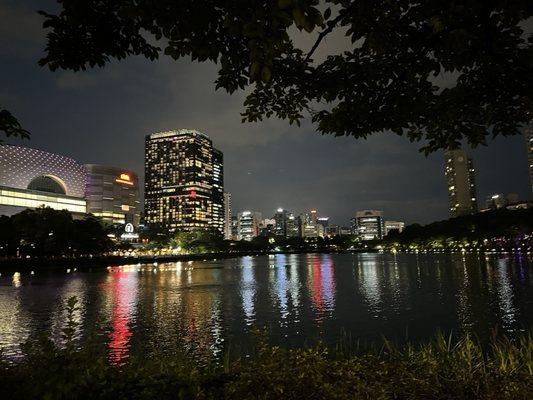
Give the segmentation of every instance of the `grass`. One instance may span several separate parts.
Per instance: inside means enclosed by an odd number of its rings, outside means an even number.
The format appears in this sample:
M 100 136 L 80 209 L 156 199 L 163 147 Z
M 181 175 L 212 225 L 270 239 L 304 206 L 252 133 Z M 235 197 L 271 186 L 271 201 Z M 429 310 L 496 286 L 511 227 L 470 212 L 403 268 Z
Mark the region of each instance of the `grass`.
M 9 399 L 257 399 L 495 399 L 533 399 L 533 336 L 527 335 L 518 340 L 495 339 L 490 346 L 483 346 L 474 338 L 467 336 L 457 340 L 439 335 L 425 345 L 409 345 L 398 347 L 387 342 L 378 350 L 362 351 L 356 355 L 319 345 L 310 348 L 290 349 L 270 346 L 259 336 L 255 355 L 249 359 L 226 360 L 220 364 L 201 366 L 183 356 L 136 356 L 121 366 L 111 365 L 104 347 L 94 344 L 79 345 L 75 337 L 75 322 L 69 318 L 64 333 L 65 344 L 59 348 L 46 337 L 24 344 L 24 358 L 15 364 L 0 360 L 0 399 Z M 74 301 L 69 306 L 72 313 L 76 306 Z

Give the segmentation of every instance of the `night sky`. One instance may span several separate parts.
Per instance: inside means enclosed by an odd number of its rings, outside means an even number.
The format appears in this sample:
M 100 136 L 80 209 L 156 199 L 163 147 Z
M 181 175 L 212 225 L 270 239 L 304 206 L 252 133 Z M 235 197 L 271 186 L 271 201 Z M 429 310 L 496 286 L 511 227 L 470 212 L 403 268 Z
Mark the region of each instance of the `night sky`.
M 225 153 L 225 189 L 232 193 L 233 213 L 246 209 L 263 212 L 264 217 L 271 216 L 279 206 L 297 213 L 313 208 L 334 223 L 347 226 L 350 217 L 359 209 L 383 209 L 386 219 L 425 223 L 448 217 L 443 153 L 435 153 L 427 157 L 417 151 L 422 145 L 391 134 L 378 134 L 366 140 L 320 136 L 308 121 L 298 129 L 284 121 L 270 120 L 254 124 L 242 124 L 239 119 L 245 93 L 230 95 L 214 89 L 216 65 L 192 63 L 187 58 L 177 62 L 162 57 L 159 61 L 151 62 L 139 57 L 113 63 L 104 68 L 78 73 L 61 71 L 51 72 L 36 65 L 45 47 L 45 35 L 37 9 L 55 10 L 54 1 L 1 0 L 0 5 L 0 106 L 11 111 L 32 134 L 31 141 L 7 141 L 69 156 L 82 162 L 107 164 L 134 170 L 143 178 L 144 136 L 158 131 L 185 128 L 197 129 L 210 136 L 215 146 Z M 497 138 L 487 146 L 473 150 L 480 207 L 488 194 L 495 192 L 517 192 L 522 199 L 530 198 L 524 137 Z M 340 33 L 322 43 L 322 56 L 342 49 L 345 41 Z M 295 34 L 295 40 L 304 48 L 309 48 L 311 41 Z

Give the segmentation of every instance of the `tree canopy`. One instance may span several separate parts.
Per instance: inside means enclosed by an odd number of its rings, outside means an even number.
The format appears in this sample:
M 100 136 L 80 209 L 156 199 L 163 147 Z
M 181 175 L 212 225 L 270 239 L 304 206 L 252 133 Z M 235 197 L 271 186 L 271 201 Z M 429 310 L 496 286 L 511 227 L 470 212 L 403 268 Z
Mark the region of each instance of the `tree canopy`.
M 92 0 L 57 0 L 61 7 L 57 13 L 40 12 L 45 18 L 44 27 L 49 29 L 45 56 L 40 61 L 40 65 L 55 69 L 80 70 L 105 65 L 113 60 L 141 54 L 152 61 L 163 55 L 176 59 L 187 57 L 199 62 L 211 61 L 219 66 L 216 86 L 230 93 L 246 89 L 248 94 L 244 104 L 243 121 L 258 121 L 270 117 L 277 117 L 298 124 L 309 115 L 321 134 L 346 135 L 362 138 L 377 132 L 387 131 L 406 136 L 412 141 L 422 141 L 425 152 L 456 146 L 464 139 L 472 146 L 485 143 L 489 136 L 517 134 L 521 126 L 532 121 L 533 39 L 530 32 L 533 3 L 529 0 L 323 0 Z M 318 61 L 316 55 L 326 38 L 338 29 L 347 36 L 347 50 Z M 309 34 L 313 43 L 308 50 L 296 47 L 291 30 L 295 27 Z

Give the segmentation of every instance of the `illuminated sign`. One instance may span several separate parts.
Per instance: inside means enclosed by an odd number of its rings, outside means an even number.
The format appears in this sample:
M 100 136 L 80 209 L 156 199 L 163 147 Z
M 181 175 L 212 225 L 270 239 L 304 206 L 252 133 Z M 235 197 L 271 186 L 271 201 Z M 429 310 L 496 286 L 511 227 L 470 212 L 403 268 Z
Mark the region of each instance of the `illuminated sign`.
M 195 190 L 192 190 L 190 193 L 190 197 L 193 199 L 195 199 L 197 194 Z
M 115 180 L 117 183 L 121 183 L 129 185 L 134 185 L 134 184 L 131 180 L 130 176 L 128 174 L 124 173 L 120 174 L 120 177 Z

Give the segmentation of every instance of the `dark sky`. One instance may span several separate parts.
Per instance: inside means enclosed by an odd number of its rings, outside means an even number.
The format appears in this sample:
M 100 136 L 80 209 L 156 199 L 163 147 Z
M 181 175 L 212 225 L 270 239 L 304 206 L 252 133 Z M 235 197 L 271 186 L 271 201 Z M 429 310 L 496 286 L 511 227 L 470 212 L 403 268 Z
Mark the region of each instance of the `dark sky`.
M 386 219 L 425 223 L 447 217 L 447 193 L 443 171 L 443 156 L 439 152 L 426 157 L 417 151 L 422 146 L 391 134 L 380 134 L 366 140 L 320 136 L 309 122 L 296 129 L 284 121 L 270 120 L 255 124 L 241 124 L 240 117 L 244 93 L 231 95 L 215 91 L 216 65 L 191 63 L 188 59 L 176 62 L 164 58 L 155 62 L 134 58 L 89 72 L 74 73 L 61 71 L 51 72 L 36 65 L 45 45 L 41 18 L 34 12 L 41 7 L 52 11 L 56 5 L 49 1 L 1 0 L 0 5 L 0 105 L 12 111 L 33 135 L 24 145 L 70 156 L 82 162 L 109 164 L 134 170 L 143 177 L 144 136 L 153 132 L 182 128 L 197 129 L 209 135 L 225 156 L 225 189 L 232 193 L 234 213 L 244 209 L 260 211 L 268 217 L 280 206 L 297 213 L 313 208 L 340 225 L 347 225 L 350 217 L 359 209 L 383 209 Z M 473 152 L 480 200 L 494 192 L 517 192 L 523 198 L 530 198 L 526 153 L 523 136 L 500 138 Z M 328 39 L 320 51 L 332 53 L 343 47 L 342 33 Z M 296 35 L 296 39 L 304 48 L 311 42 Z

